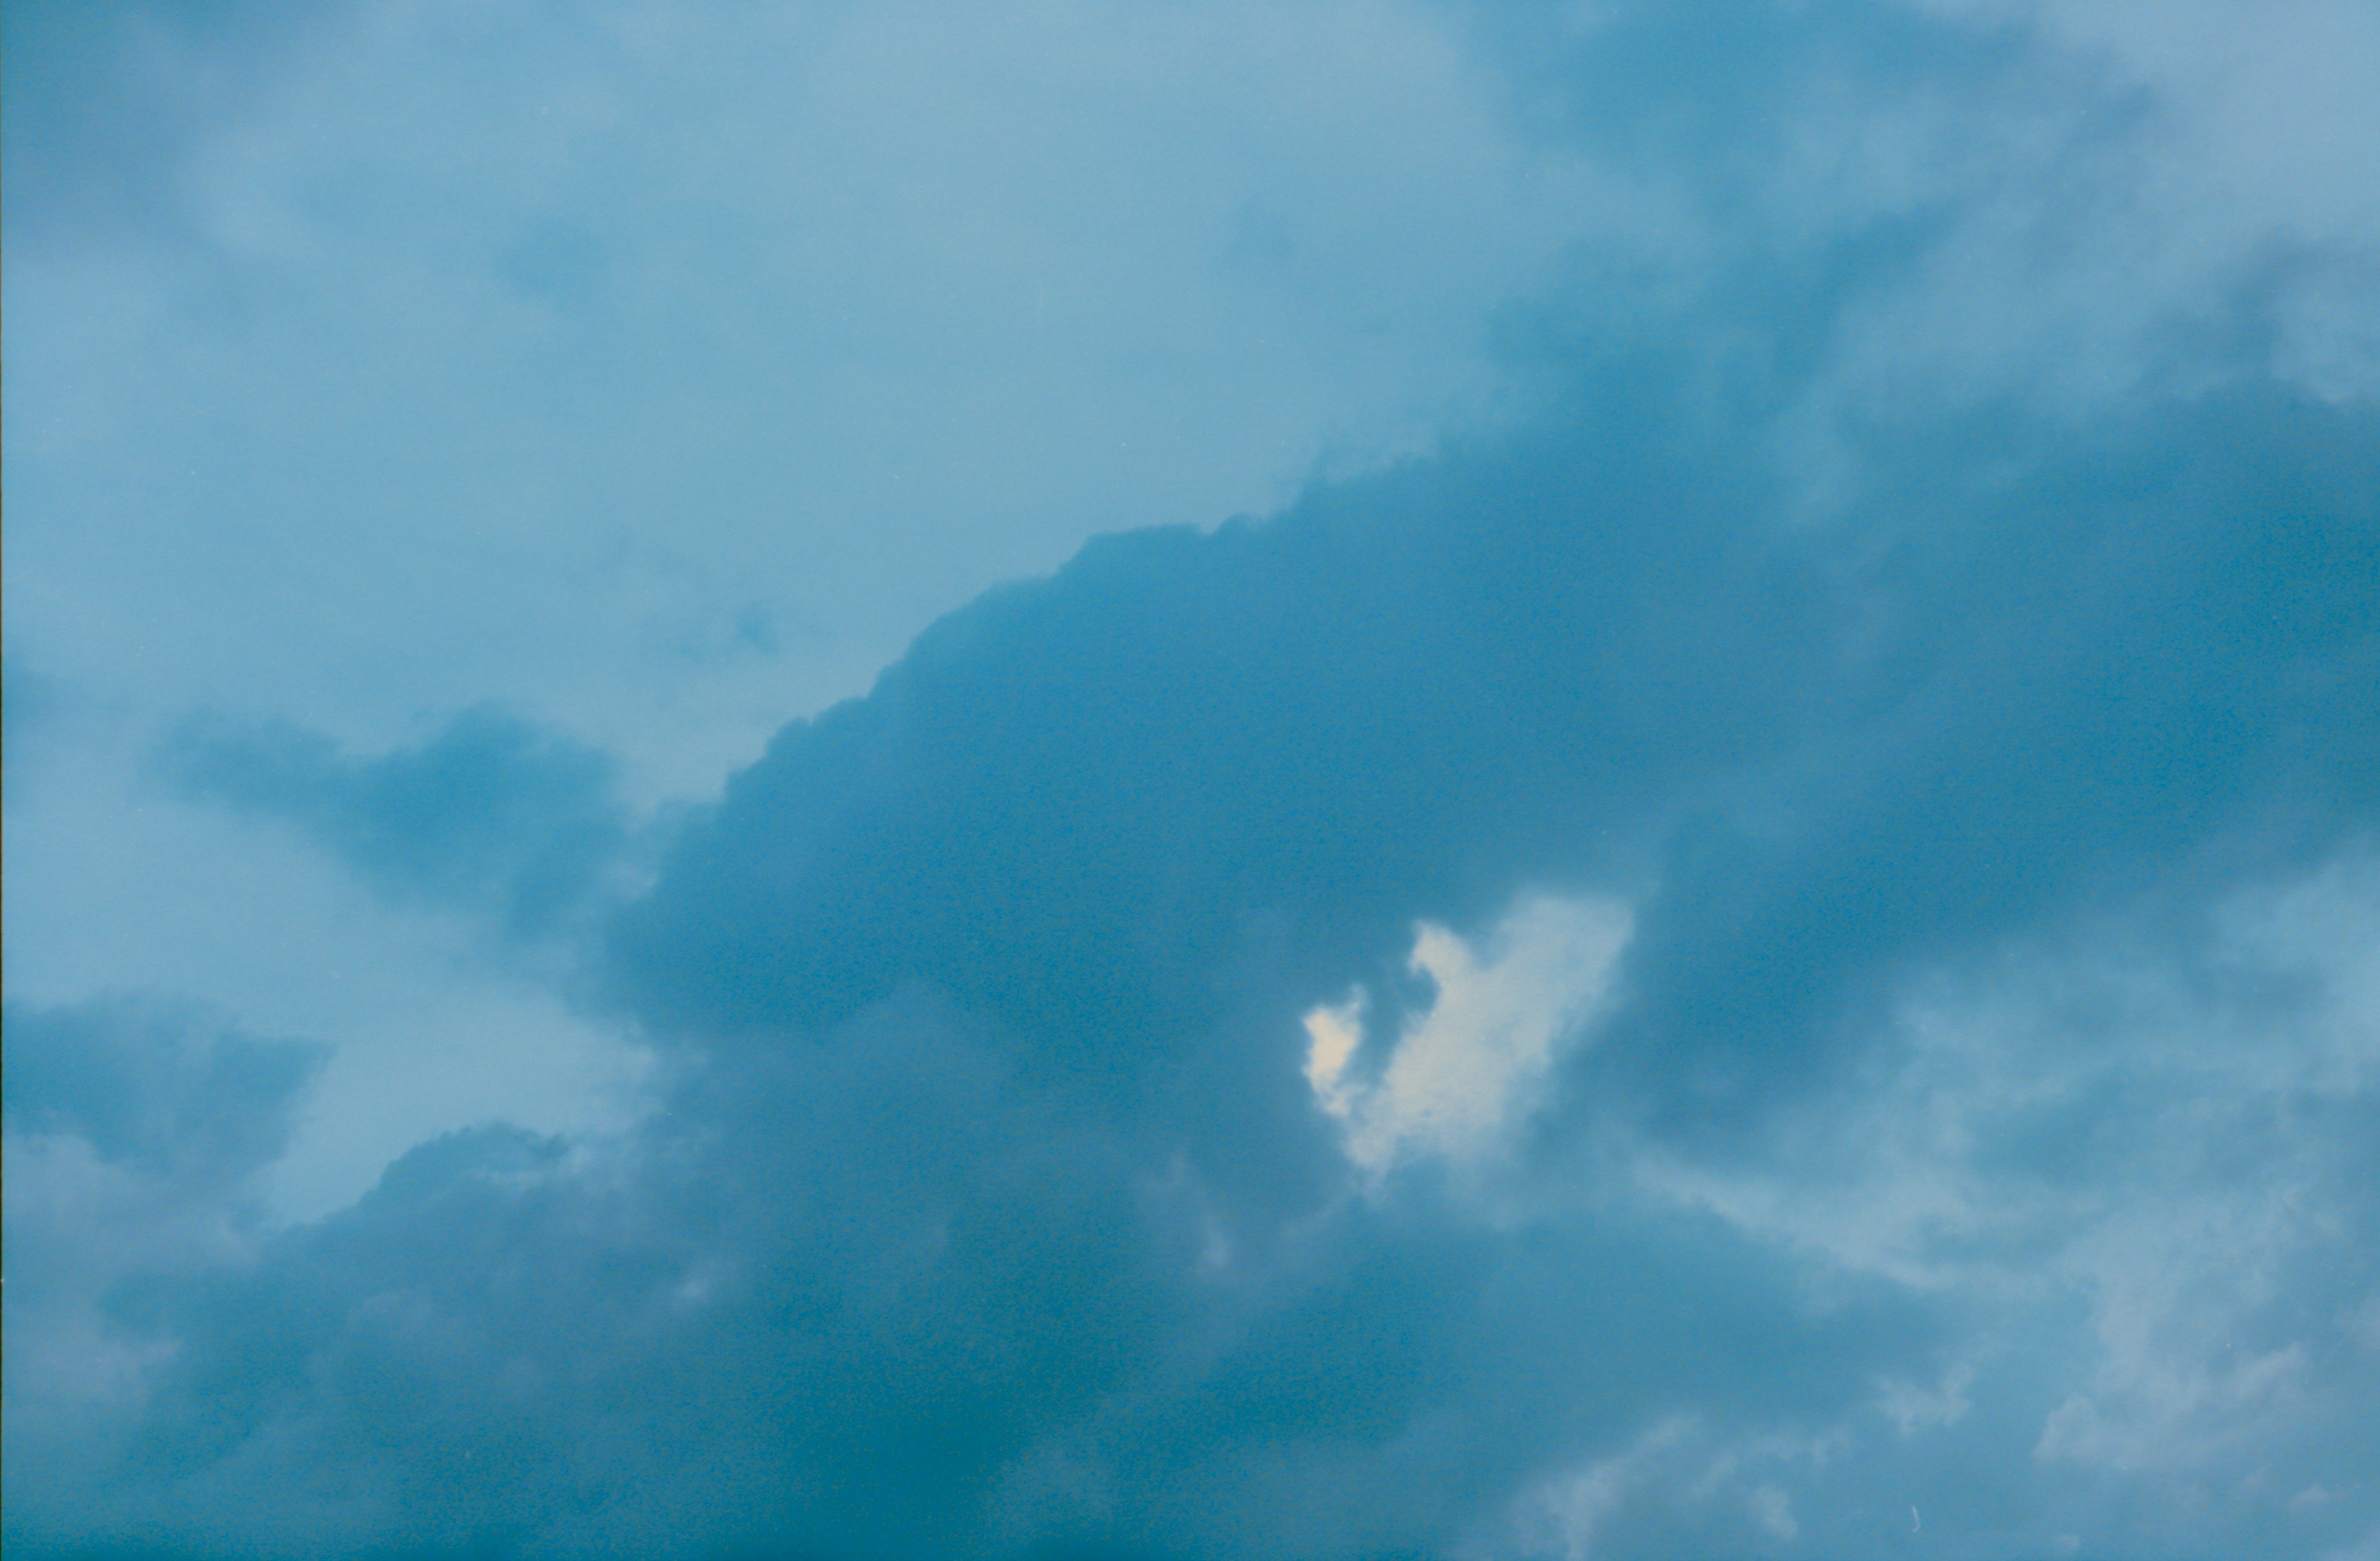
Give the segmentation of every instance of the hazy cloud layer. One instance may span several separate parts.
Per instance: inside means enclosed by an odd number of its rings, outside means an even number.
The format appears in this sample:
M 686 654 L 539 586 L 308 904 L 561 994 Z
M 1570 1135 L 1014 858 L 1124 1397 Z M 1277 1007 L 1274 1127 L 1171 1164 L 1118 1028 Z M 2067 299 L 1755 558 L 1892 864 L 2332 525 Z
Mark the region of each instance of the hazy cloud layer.
M 540 724 L 481 711 L 372 757 L 294 722 L 179 725 L 145 760 L 175 794 L 291 825 L 387 898 L 457 919 L 492 959 L 543 932 L 579 1015 L 651 1048 L 650 1111 L 617 1131 L 551 1135 L 481 1124 L 420 1144 L 352 1206 L 296 1225 L 264 1218 L 258 1180 L 287 1142 L 315 1054 L 145 1000 L 8 1012 L 9 1264 L 8 1392 L 8 1543 L 30 1553 L 1384 1557 L 2364 1555 L 2380 1534 L 2380 417 L 2352 321 L 2376 299 L 2370 205 L 2337 165 L 2258 183 L 2307 143 L 2275 101 L 2289 52 L 2210 6 L 2168 39 L 2121 6 L 1738 5 L 1447 12 L 1517 146 L 1590 169 L 1606 200 L 1505 335 L 1524 415 L 1213 526 L 1126 530 L 939 620 L 861 696 L 787 725 L 713 800 L 632 829 L 613 760 Z M 2275 12 L 2291 47 L 2362 59 L 2355 14 L 2308 3 Z

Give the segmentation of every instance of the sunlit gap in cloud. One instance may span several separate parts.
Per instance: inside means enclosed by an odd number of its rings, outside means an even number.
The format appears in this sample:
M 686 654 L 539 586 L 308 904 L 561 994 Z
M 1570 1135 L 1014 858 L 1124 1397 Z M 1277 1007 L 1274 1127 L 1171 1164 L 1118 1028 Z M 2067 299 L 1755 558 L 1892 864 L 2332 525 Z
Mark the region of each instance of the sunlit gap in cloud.
M 1433 984 L 1429 1009 L 1407 1018 L 1383 1060 L 1362 1066 L 1369 994 L 1360 984 L 1339 1004 L 1316 1007 L 1303 1018 L 1310 1047 L 1304 1072 L 1321 1107 L 1344 1125 L 1346 1154 L 1373 1177 L 1407 1156 L 1436 1156 L 1460 1168 L 1493 1157 L 1536 1104 L 1546 1075 L 1566 1047 L 1579 1044 L 1609 1000 L 1616 966 L 1633 932 L 1633 914 L 1624 902 L 1593 894 L 1570 900 L 1540 894 L 1522 901 L 1477 946 L 1435 922 L 1417 925 L 1408 970 Z

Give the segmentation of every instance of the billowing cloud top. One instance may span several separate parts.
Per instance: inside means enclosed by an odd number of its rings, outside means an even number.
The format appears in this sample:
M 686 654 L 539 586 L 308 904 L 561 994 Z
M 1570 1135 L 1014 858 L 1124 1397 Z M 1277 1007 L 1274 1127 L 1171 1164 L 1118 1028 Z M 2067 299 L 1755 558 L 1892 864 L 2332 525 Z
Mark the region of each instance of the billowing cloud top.
M 183 701 L 140 739 L 137 794 L 315 853 L 383 908 L 642 1050 L 641 1111 L 598 1130 L 451 1123 L 332 1213 L 290 1219 L 271 1194 L 324 1053 L 166 998 L 42 992 L 7 1010 L 7 1543 L 28 1555 L 984 1557 L 2373 1556 L 2380 1542 L 2380 27 L 2351 6 L 2216 7 L 1731 2 L 1293 14 L 1266 57 L 1294 55 L 1314 27 L 1418 51 L 1486 101 L 1520 163 L 1572 182 L 1574 223 L 1495 316 L 1504 404 L 1430 442 L 1318 477 L 1261 516 L 1115 533 L 934 621 L 865 693 L 789 723 L 710 801 L 649 810 L 601 748 L 491 707 L 379 744 Z M 12 766 L 59 764 L 99 717 L 11 669 Z M 34 241 L 95 245 L 98 178 L 57 152 Z M 669 7 L 628 7 L 613 24 L 698 26 Z M 324 46 L 274 31 L 241 58 Z

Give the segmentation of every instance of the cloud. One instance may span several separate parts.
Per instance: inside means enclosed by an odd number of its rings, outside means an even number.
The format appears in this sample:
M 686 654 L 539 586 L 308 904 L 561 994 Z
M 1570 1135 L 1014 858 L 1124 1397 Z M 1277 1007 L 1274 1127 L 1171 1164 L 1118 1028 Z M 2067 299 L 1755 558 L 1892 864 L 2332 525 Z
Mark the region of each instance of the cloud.
M 1324 1108 L 1349 1125 L 1349 1156 L 1377 1172 L 1406 1154 L 1439 1155 L 1459 1162 L 1493 1153 L 1511 1141 L 1554 1059 L 1555 1048 L 1589 1020 L 1631 930 L 1627 909 L 1611 902 L 1539 899 L 1517 907 L 1500 926 L 1487 958 L 1442 926 L 1419 925 L 1408 970 L 1432 985 L 1430 1006 L 1394 1040 L 1374 1079 L 1349 1075 L 1349 1065 L 1363 1044 L 1361 1019 L 1368 996 L 1359 986 L 1343 1004 L 1309 1010 L 1303 1021 L 1309 1041 L 1305 1075 Z
M 21 658 L 11 655 L 6 662 L 5 690 L 0 690 L 0 712 L 5 712 L 5 736 L 1 736 L 12 768 L 21 776 L 39 753 L 42 741 L 53 733 L 70 701 L 55 680 L 25 664 Z
M 2017 404 L 2082 418 L 2106 414 L 2143 393 L 2269 381 L 2367 406 L 2380 385 L 2368 320 L 2380 283 L 2380 210 L 2369 197 L 2379 143 L 2363 85 L 2380 67 L 2380 37 L 2360 8 L 2317 0 L 2259 10 L 2252 26 L 2228 6 L 1838 0 L 1799 6 L 1753 0 L 1620 4 L 1451 9 L 1520 84 L 1524 125 L 1669 215 L 1656 225 L 1638 215 L 1581 232 L 1572 288 L 1517 314 L 1510 343 L 1525 358 L 1642 333 L 1694 336 L 1728 393 L 1768 400 L 1808 508 L 1831 514 L 1865 479 L 1859 429 Z
M 1389 992 L 1413 920 L 1491 918 L 1529 879 L 1633 892 L 1651 881 L 1593 1071 L 1741 1103 L 1821 1060 L 1876 972 L 1966 949 L 2206 853 L 2244 833 L 2278 830 L 2312 852 L 2370 806 L 2376 722 L 2361 695 L 2380 568 L 2363 421 L 2248 396 L 2175 407 L 2156 427 L 2043 442 L 2011 471 L 2005 442 L 1893 453 L 1906 473 L 1845 526 L 1790 534 L 1724 439 L 1672 454 L 1653 442 L 1662 387 L 1639 383 L 1543 442 L 1325 491 L 1266 526 L 1113 539 L 1043 585 L 1002 594 L 938 626 L 868 699 L 790 729 L 680 842 L 654 894 L 628 914 L 615 943 L 623 997 L 652 1023 L 723 1035 L 830 1024 L 910 978 L 1032 1031 L 1035 1066 L 1148 1074 L 1221 1010 L 1222 994 L 1194 975 L 1269 915 L 1311 1004 L 1339 1001 L 1352 978 Z
M 1840 1434 L 1816 1438 L 1768 1434 L 1725 1439 L 1691 1415 L 1678 1415 L 1656 1423 L 1618 1451 L 1550 1478 L 1518 1498 L 1504 1523 L 1482 1530 L 1457 1555 L 1501 1557 L 1550 1557 L 1575 1561 L 1675 1543 L 1684 1534 L 1706 1544 L 1741 1546 L 1756 1553 L 1789 1546 L 1802 1534 L 1790 1494 L 1763 1475 L 1820 1470 L 1849 1444 Z
M 142 1410 L 143 1459 L 103 1519 L 273 1553 L 378 1544 L 713 1554 L 748 1550 L 1026 1552 L 1054 1546 L 1153 1555 L 1250 1549 L 1360 1555 L 1451 1542 L 1476 1488 L 1499 1489 L 1544 1438 L 1597 1437 L 1679 1393 L 1715 1392 L 1755 1359 L 1863 1357 L 1914 1321 L 1876 1303 L 1777 1313 L 1774 1265 L 1751 1252 L 1644 1229 L 1572 1228 L 1531 1255 L 1420 1205 L 1378 1213 L 1356 1202 L 1296 1228 L 1246 1220 L 1150 1144 L 1019 1083 L 962 1017 L 924 998 L 885 1004 L 819 1047 L 701 1084 L 627 1156 L 575 1168 L 559 1145 L 492 1131 L 421 1148 L 352 1210 L 280 1238 L 259 1265 L 146 1291 L 138 1321 L 181 1344 Z M 1236 1225 L 1234 1257 L 1214 1265 L 1196 1221 L 1202 1198 Z M 1772 1383 L 1772 1409 L 1803 1396 Z
M 1912 1536 L 1979 1555 L 2350 1553 L 2372 1532 L 2373 1135 L 2380 753 L 2380 410 L 2229 326 L 2271 313 L 2243 239 L 2156 272 L 2109 319 L 2089 307 L 2162 232 L 2156 115 L 2035 23 L 1940 22 L 1901 7 L 1727 6 L 1509 14 L 1536 54 L 1515 110 L 1625 163 L 1678 225 L 1597 249 L 1538 318 L 1543 402 L 1526 425 L 1310 489 L 1268 518 L 1119 534 L 938 622 L 864 696 L 795 722 L 673 834 L 649 890 L 602 914 L 572 990 L 657 1052 L 656 1109 L 638 1124 L 567 1140 L 485 1126 L 421 1144 L 350 1209 L 276 1230 L 239 1214 L 294 1085 L 186 1069 L 159 1141 L 238 1145 L 191 1205 L 240 1240 L 169 1262 L 129 1225 L 76 1313 L 115 1361 L 39 1464 L 12 1428 L 68 1422 L 10 1371 L 10 1545 L 141 1544 L 200 1553 L 1461 1556 L 1709 1552 L 1900 1555 Z M 373 760 L 288 726 L 186 735 L 167 765 L 189 791 L 295 822 L 389 891 L 492 906 L 516 929 L 574 905 L 623 837 L 599 757 L 486 714 Z M 68 1065 L 25 1118 L 82 1159 L 36 1159 L 10 1197 L 44 1198 L 143 1142 Z M 565 293 L 608 264 L 557 239 L 518 269 Z
M 102 0 L 87 6 L 32 0 L 12 7 L 6 22 L 6 178 L 14 195 L 7 214 L 11 241 L 61 241 L 84 248 L 95 237 L 133 234 L 152 238 L 188 221 L 178 185 L 194 143 L 250 105 L 260 83 L 324 30 L 335 32 L 355 6 L 310 7 L 303 11 L 245 0 Z
M 252 1260 L 266 1226 L 257 1179 L 289 1144 L 296 1105 L 324 1059 L 325 1048 L 306 1042 L 257 1038 L 200 1009 L 152 997 L 115 996 L 64 1009 L 9 1002 L 5 1018 L 6 1191 L 7 1472 L 18 1492 L 8 1517 L 9 1543 L 59 1538 L 49 1523 L 64 1503 L 103 1501 L 105 1471 L 120 1458 L 149 1375 L 169 1362 L 173 1343 L 121 1323 L 115 1305 L 128 1291 Z
M 5 1100 L 10 1131 L 30 1137 L 72 1136 L 85 1143 L 101 1162 L 203 1187 L 242 1178 L 271 1163 L 286 1145 L 289 1103 L 321 1062 L 320 1048 L 301 1042 L 259 1040 L 171 1005 L 121 997 L 66 1010 L 11 1004 L 7 1014 Z
M 296 824 L 385 894 L 489 910 L 516 937 L 546 932 L 585 907 L 623 863 L 628 837 L 609 757 L 492 708 L 459 715 L 428 742 L 370 759 L 350 758 L 327 738 L 284 722 L 247 725 L 220 721 L 188 724 L 161 744 L 152 760 L 159 773 L 186 796 Z
M 352 1211 L 277 1237 L 257 1264 L 145 1288 L 133 1321 L 176 1351 L 145 1383 L 139 1519 L 53 1507 L 62 1531 L 140 1521 L 200 1543 L 759 1549 L 1377 1555 L 1704 1538 L 1876 1553 L 1915 1498 L 1932 1532 L 2035 1537 L 2139 1519 L 2158 1487 L 2337 1438 L 2364 1390 L 2313 1391 L 2364 1292 L 2311 1233 L 2350 1219 L 2368 888 L 2352 851 L 2370 823 L 2371 525 L 2363 424 L 2317 403 L 2218 397 L 2091 432 L 1890 454 L 1913 475 L 1840 528 L 1793 526 L 1735 440 L 1693 444 L 1652 379 L 1524 442 L 1321 490 L 1269 522 L 1118 538 L 939 625 L 868 697 L 794 726 L 686 830 L 601 956 L 610 998 L 658 1042 L 675 1083 L 646 1128 L 579 1147 L 488 1131 L 425 1147 Z M 1424 1074 L 1455 1054 L 1512 1064 L 1448 1147 L 1507 1156 L 1526 1191 L 1488 1217 L 1416 1161 L 1369 1198 L 1365 1169 L 1420 1131 Z M 1361 985 L 1373 1078 L 1379 1136 L 1343 1138 L 1311 1082 L 1311 1017 Z M 2143 980 L 2213 978 L 2241 995 L 2237 1026 L 2192 992 L 2100 1023 L 2090 927 L 2131 926 Z M 2362 1509 L 2298 1507 L 2241 1474 L 2196 1521 L 2234 1540 L 2317 1519 L 2348 1535 Z M 1918 1413 L 1891 1383 L 1958 1383 L 1967 1412 Z M 1630 1459 L 1676 1423 L 1701 1426 L 1685 1450 Z M 2242 1046 L 2251 1026 L 2306 1036 L 2300 1052 Z
M 2182 1514 L 2127 1516 L 2143 1543 L 2198 1544 L 2208 1554 L 2239 1554 L 2280 1542 L 2254 1537 L 2274 1523 L 2300 1531 L 2339 1470 L 2369 1460 L 2372 1357 L 2354 1336 L 2356 1309 L 2374 1287 L 2369 1136 L 2380 1030 L 2370 978 L 2380 911 L 2368 838 L 2321 867 L 2201 900 L 2153 892 L 2119 916 L 2006 945 L 1987 960 L 1906 985 L 1883 1044 L 1843 1083 L 1769 1119 L 1758 1147 L 1694 1162 L 1665 1146 L 1635 1161 L 1642 1185 L 1801 1249 L 1973 1308 L 1978 1319 L 1933 1386 L 1910 1377 L 1884 1382 L 1876 1408 L 1902 1437 L 1960 1444 L 1969 1488 L 2054 1485 L 2044 1471 L 2079 1468 L 2107 1479 L 2105 1489 L 2168 1492 Z M 2002 1417 L 2031 1460 L 1984 1461 L 1970 1426 Z
M 1319 466 L 1361 466 L 1494 412 L 1500 380 L 1480 338 L 1486 319 L 1554 267 L 1595 182 L 1504 134 L 1492 81 L 1428 11 L 1405 0 L 1156 7 L 1051 0 L 1002 6 L 610 0 L 593 9 L 383 0 L 290 11 L 242 3 L 20 6 L 10 16 L 11 627 L 58 677 L 175 717 L 195 708 L 282 716 L 367 749 L 408 739 L 421 716 L 496 699 L 617 753 L 639 799 L 713 786 L 786 718 L 859 690 L 924 624 L 999 580 L 1053 568 L 1095 531 L 1272 507 Z M 86 225 L 56 215 L 95 202 L 125 217 Z

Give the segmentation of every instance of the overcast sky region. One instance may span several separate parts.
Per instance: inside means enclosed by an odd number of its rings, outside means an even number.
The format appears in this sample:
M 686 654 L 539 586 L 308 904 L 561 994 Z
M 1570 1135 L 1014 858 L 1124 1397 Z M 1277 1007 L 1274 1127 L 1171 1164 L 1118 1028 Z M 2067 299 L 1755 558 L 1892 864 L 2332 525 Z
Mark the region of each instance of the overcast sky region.
M 2367 0 L 23 0 L 0 13 L 5 490 L 5 1547 L 22 1558 L 678 1557 L 687 1561 L 1591 1561 L 1683 1557 L 2380 1561 L 2380 10 Z

